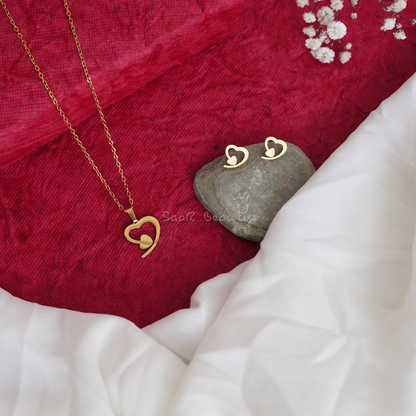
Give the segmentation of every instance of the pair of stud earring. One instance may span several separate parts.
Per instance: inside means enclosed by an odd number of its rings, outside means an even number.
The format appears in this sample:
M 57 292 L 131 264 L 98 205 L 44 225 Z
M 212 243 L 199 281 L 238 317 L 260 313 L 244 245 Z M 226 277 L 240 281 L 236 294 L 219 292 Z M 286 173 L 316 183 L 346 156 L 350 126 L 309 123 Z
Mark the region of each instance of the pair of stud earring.
M 244 164 L 247 160 L 249 156 L 249 152 L 246 148 L 233 145 L 230 145 L 226 147 L 225 153 L 227 157 L 227 165 L 224 165 L 225 168 L 235 168 L 240 166 Z M 266 148 L 264 156 L 261 156 L 262 159 L 267 160 L 274 160 L 279 158 L 284 155 L 287 150 L 287 143 L 282 140 L 278 139 L 274 137 L 268 137 L 265 141 L 265 148 Z M 232 149 L 238 152 L 243 152 L 244 156 L 241 162 L 237 163 L 237 157 L 234 155 L 230 157 L 229 150 Z M 282 146 L 282 150 L 276 156 L 276 151 L 273 147 L 269 147 L 269 142 L 273 142 Z

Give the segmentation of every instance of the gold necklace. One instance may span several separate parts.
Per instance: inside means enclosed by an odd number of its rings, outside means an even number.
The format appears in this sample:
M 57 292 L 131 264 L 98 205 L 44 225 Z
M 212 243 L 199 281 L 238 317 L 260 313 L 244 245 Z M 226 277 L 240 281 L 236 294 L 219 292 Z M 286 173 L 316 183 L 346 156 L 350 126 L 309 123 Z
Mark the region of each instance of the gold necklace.
M 64 5 L 68 19 L 78 52 L 87 82 L 90 88 L 94 100 L 117 167 L 131 206 L 127 209 L 124 208 L 104 178 L 69 121 L 44 77 L 18 27 L 12 17 L 4 1 L 0 0 L 0 2 L 13 28 L 21 42 L 33 65 L 35 70 L 62 118 L 76 141 L 104 186 L 111 196 L 118 207 L 129 215 L 133 223 L 126 227 L 124 234 L 127 240 L 135 244 L 139 244 L 140 248 L 144 249 L 148 249 L 142 256 L 142 258 L 146 257 L 155 247 L 158 242 L 160 235 L 160 225 L 158 220 L 152 216 L 145 216 L 138 221 L 133 210 L 133 200 L 120 162 L 110 133 L 91 78 L 89 74 L 71 14 L 66 0 L 63 0 Z M 153 224 L 156 230 L 156 235 L 154 240 L 146 234 L 141 235 L 140 240 L 136 240 L 130 237 L 130 231 L 141 227 L 144 223 L 149 223 Z

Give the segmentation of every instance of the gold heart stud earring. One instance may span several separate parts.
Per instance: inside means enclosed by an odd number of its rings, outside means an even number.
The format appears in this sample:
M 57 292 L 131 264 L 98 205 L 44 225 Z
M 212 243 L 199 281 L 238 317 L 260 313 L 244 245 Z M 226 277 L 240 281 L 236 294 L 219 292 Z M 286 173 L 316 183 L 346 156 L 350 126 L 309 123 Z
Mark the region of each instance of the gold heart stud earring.
M 279 158 L 284 155 L 284 154 L 287 150 L 288 147 L 286 142 L 282 140 L 277 139 L 274 137 L 268 137 L 265 141 L 265 148 L 266 146 L 265 156 L 261 156 L 262 159 L 267 160 L 274 160 Z M 276 152 L 274 148 L 270 148 L 268 143 L 272 141 L 276 144 L 278 144 L 282 145 L 282 150 L 276 156 Z
M 228 165 L 222 165 L 226 168 L 235 168 L 240 166 L 246 162 L 249 156 L 249 153 L 247 149 L 233 145 L 230 145 L 226 147 L 225 153 L 227 157 L 227 161 Z M 238 163 L 237 162 L 237 158 L 235 155 L 231 156 L 230 157 L 229 150 L 232 149 L 238 152 L 243 152 L 244 156 L 242 161 Z

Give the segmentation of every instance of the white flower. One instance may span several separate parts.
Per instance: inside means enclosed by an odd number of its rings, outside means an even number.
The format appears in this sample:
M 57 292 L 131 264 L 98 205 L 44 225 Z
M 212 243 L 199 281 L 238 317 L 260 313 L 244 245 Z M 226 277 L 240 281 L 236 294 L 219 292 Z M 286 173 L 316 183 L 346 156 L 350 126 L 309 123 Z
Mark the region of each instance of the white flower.
M 394 37 L 397 39 L 402 40 L 406 39 L 406 37 L 405 32 L 401 29 L 393 33 Z
M 352 5 L 355 6 L 358 4 L 358 0 L 351 0 Z
M 297 4 L 297 6 L 302 8 L 308 5 L 309 5 L 309 0 L 296 0 Z
M 317 51 L 311 50 L 310 52 L 312 56 L 316 59 L 318 59 L 317 56 Z
M 357 19 L 357 13 L 353 12 L 352 14 L 351 12 L 351 18 L 353 19 Z
M 334 40 L 336 40 L 340 39 L 344 37 L 347 31 L 347 29 L 344 23 L 337 21 L 330 23 L 327 28 L 327 32 L 329 37 Z
M 407 4 L 407 0 L 394 0 L 393 5 L 392 3 L 391 9 L 393 12 L 398 13 L 402 11 L 406 8 Z
M 348 42 L 347 44 L 346 42 L 345 48 L 346 50 L 350 50 L 352 47 L 352 43 Z
M 317 13 L 317 18 L 319 22 L 323 25 L 327 25 L 332 22 L 333 22 L 334 18 L 334 14 L 333 10 L 329 7 L 327 6 L 323 6 Z
M 316 30 L 312 27 L 314 26 L 308 26 L 303 29 L 303 33 L 310 37 L 314 37 L 316 34 Z
M 304 13 L 303 16 L 305 22 L 308 23 L 312 23 L 316 21 L 315 15 L 311 12 L 307 12 L 309 13 Z
M 321 41 L 322 42 L 324 42 L 327 38 L 328 40 L 327 35 L 325 31 L 321 31 L 321 32 L 318 37 Z
M 320 48 L 322 44 L 322 43 L 319 39 L 315 38 L 308 38 L 305 42 L 305 46 L 310 49 L 312 50 L 316 50 Z
M 333 61 L 335 56 L 335 52 L 329 48 L 327 47 L 321 47 L 315 51 L 311 51 L 311 54 L 322 63 L 329 63 Z
M 342 64 L 344 64 L 349 61 L 351 57 L 351 53 L 347 51 L 343 51 L 339 53 L 339 59 Z
M 322 30 L 319 35 L 318 38 L 322 43 L 326 43 L 326 44 L 330 43 L 330 41 L 329 37 L 328 37 L 326 32 L 323 30 Z
M 343 0 L 331 0 L 331 8 L 334 10 L 338 11 L 342 9 L 343 7 Z
M 387 31 L 385 30 L 390 30 L 394 29 L 396 23 L 396 19 L 394 18 L 385 18 L 384 21 L 383 26 L 381 26 L 381 30 Z

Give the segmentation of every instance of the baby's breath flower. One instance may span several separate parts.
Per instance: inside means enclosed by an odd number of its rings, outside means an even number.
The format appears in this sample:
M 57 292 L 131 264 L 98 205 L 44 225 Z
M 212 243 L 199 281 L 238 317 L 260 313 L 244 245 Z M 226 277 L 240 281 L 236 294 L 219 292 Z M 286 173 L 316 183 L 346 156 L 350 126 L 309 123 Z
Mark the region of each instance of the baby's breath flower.
M 331 0 L 331 7 L 333 10 L 338 11 L 342 9 L 343 7 L 343 0 Z
M 402 40 L 406 39 L 406 36 L 404 30 L 401 29 L 393 33 L 394 37 L 397 39 Z
M 385 30 L 390 30 L 394 29 L 396 22 L 396 18 L 385 18 L 384 21 L 383 26 L 381 26 L 381 30 L 387 31 Z
M 318 37 L 321 41 L 322 42 L 324 42 L 327 38 L 328 40 L 327 33 L 325 31 L 321 31 L 321 32 Z
M 343 38 L 347 32 L 347 29 L 344 23 L 343 23 L 339 21 L 335 21 L 337 22 L 333 22 L 328 25 L 327 30 L 328 35 L 331 39 L 336 40 Z
M 303 33 L 310 37 L 314 37 L 316 34 L 316 30 L 312 27 L 314 26 L 309 26 L 304 28 L 303 29 Z
M 312 23 L 316 21 L 316 18 L 313 12 L 308 12 L 303 14 L 304 21 L 307 23 Z
M 309 5 L 309 0 L 296 0 L 297 4 L 297 6 L 303 8 L 308 5 Z
M 351 53 L 348 51 L 343 51 L 339 53 L 339 59 L 342 64 L 344 64 L 349 61 L 351 57 Z
M 394 0 L 393 4 L 391 6 L 391 10 L 396 13 L 398 13 L 402 11 L 406 8 L 407 4 L 407 0 Z
M 310 52 L 312 56 L 316 59 L 318 59 L 317 56 L 317 51 L 313 50 L 310 51 Z
M 305 45 L 308 49 L 315 50 L 316 50 L 320 48 L 322 43 L 319 39 L 315 38 L 309 38 L 305 41 Z
M 327 6 L 323 6 L 317 13 L 317 18 L 319 22 L 323 25 L 327 25 L 332 22 L 334 21 L 334 14 L 333 10 L 329 7 Z
M 312 55 L 321 62 L 324 63 L 329 63 L 333 61 L 334 60 L 335 52 L 329 48 L 327 47 L 321 47 L 315 51 L 311 51 Z
M 322 6 L 319 10 L 314 9 L 314 4 L 325 0 L 296 0 L 297 6 L 303 8 L 312 4 L 311 8 L 303 14 L 303 19 L 309 26 L 303 28 L 303 33 L 308 37 L 305 41 L 305 46 L 310 49 L 311 55 L 316 59 L 324 63 L 329 63 L 333 61 L 336 55 L 332 47 L 337 40 L 340 51 L 336 53 L 342 65 L 349 61 L 352 55 L 350 51 L 353 45 L 349 42 L 347 43 L 340 41 L 347 33 L 347 28 L 345 24 L 338 20 L 339 13 L 344 7 L 344 0 L 326 0 L 326 5 Z M 377 0 L 381 5 L 383 16 L 383 21 L 380 29 L 384 31 L 392 31 L 394 37 L 399 40 L 404 40 L 406 37 L 401 20 L 406 18 L 400 14 L 407 6 L 408 0 Z M 357 19 L 356 7 L 360 0 L 346 0 L 351 2 L 352 8 L 350 15 L 352 19 Z M 412 25 L 416 25 L 416 18 L 410 19 L 406 17 Z M 341 42 L 345 46 L 343 51 Z M 315 27 L 315 22 L 318 22 Z

